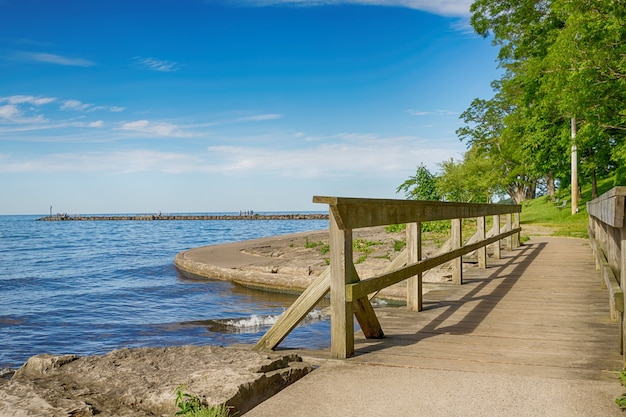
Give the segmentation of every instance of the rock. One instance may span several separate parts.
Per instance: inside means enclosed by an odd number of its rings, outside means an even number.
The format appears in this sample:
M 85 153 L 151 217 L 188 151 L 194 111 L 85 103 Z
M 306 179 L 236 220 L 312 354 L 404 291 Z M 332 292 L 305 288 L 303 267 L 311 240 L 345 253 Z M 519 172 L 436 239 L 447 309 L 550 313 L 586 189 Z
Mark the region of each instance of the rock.
M 55 356 L 48 354 L 42 354 L 31 357 L 27 361 L 15 374 L 12 379 L 16 380 L 41 377 L 53 370 L 60 368 L 60 367 L 77 359 L 77 355 L 69 355 Z
M 185 391 L 200 398 L 205 405 L 227 404 L 240 415 L 313 370 L 312 366 L 302 362 L 300 357 L 294 354 L 261 353 L 242 347 L 184 346 L 180 347 L 124 349 L 115 350 L 105 355 L 88 357 L 40 355 L 30 358 L 24 366 L 16 372 L 10 381 L 0 382 L 0 416 L 120 416 L 173 415 L 177 410 L 174 403 L 178 386 L 185 386 Z

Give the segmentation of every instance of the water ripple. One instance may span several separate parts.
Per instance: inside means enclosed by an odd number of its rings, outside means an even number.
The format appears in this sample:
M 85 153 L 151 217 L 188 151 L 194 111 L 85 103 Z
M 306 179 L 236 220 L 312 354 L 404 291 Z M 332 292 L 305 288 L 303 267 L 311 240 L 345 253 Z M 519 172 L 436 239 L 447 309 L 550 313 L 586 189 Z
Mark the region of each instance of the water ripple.
M 182 280 L 172 263 L 176 253 L 194 247 L 260 237 L 328 228 L 327 221 L 179 221 L 145 222 L 110 221 L 86 222 L 36 222 L 37 216 L 0 216 L 0 341 L 0 368 L 20 366 L 29 356 L 42 353 L 73 353 L 81 355 L 100 354 L 119 347 L 162 346 L 189 344 L 214 344 L 255 343 L 268 326 L 242 331 L 223 332 L 216 327 L 188 324 L 209 321 L 221 323 L 234 317 L 244 321 L 259 317 L 275 317 L 293 302 L 294 297 L 261 293 L 243 289 L 226 282 Z M 328 321 L 318 320 L 298 328 L 283 342 L 283 346 L 325 347 L 329 342 Z

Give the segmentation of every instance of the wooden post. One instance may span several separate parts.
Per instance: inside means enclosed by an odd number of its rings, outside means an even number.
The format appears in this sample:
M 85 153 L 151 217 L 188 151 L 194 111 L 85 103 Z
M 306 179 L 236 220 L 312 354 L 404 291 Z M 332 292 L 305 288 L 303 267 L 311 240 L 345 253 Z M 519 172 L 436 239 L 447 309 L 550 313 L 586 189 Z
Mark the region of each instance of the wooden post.
M 493 226 L 494 236 L 496 236 L 500 234 L 500 215 L 493 215 Z M 493 255 L 494 259 L 501 259 L 501 252 L 500 241 L 497 241 L 492 244 Z
M 409 264 L 417 262 L 422 259 L 421 223 L 407 223 L 406 236 L 408 260 L 407 263 Z M 409 278 L 407 282 L 407 310 L 412 311 L 423 311 L 422 273 L 418 274 Z
M 577 135 L 576 128 L 577 126 L 575 117 L 572 117 L 571 120 L 571 214 L 573 215 L 577 213 L 578 197 L 578 173 L 577 154 L 576 133 Z
M 329 292 L 330 286 L 330 270 L 326 269 L 315 281 L 313 281 L 295 302 L 284 312 L 280 316 L 276 322 L 262 337 L 254 347 L 254 350 L 273 350 L 306 316 L 321 300 Z
M 482 241 L 486 239 L 486 226 L 485 217 L 482 216 L 477 218 L 477 229 L 478 239 Z M 478 264 L 479 268 L 485 269 L 487 266 L 487 249 L 485 245 L 477 250 Z
M 506 230 L 511 232 L 512 228 L 512 216 L 509 212 L 506 215 Z M 507 244 L 506 243 L 507 250 L 511 251 L 513 248 L 513 236 L 508 236 L 510 237 L 506 240 Z
M 462 219 L 452 219 L 451 221 L 452 231 L 451 236 L 452 250 L 462 248 Z M 452 268 L 453 272 L 452 281 L 453 284 L 461 285 L 463 272 L 462 267 L 462 255 L 450 261 L 452 262 Z
M 512 239 L 512 244 L 514 248 L 516 248 L 520 246 L 521 242 L 520 238 L 520 234 L 519 232 L 517 233 L 511 237 Z M 514 213 L 513 216 L 513 228 L 519 228 L 520 226 L 520 213 Z
M 354 320 L 352 303 L 346 300 L 346 284 L 352 282 L 353 261 L 352 246 L 352 229 L 340 229 L 335 214 L 331 209 L 329 218 L 330 240 L 330 271 L 331 276 L 330 289 L 331 311 L 331 354 L 333 358 L 345 359 L 354 353 Z
M 623 221 L 622 226 L 620 230 L 621 244 L 620 263 L 620 285 L 622 292 L 626 293 L 626 217 Z M 624 354 L 624 349 L 626 345 L 626 322 L 624 319 L 624 313 L 620 313 L 619 316 L 621 328 L 620 331 L 621 335 L 620 352 L 622 354 Z M 626 308 L 626 297 L 624 297 L 625 301 L 623 306 Z M 626 313 L 626 309 L 624 310 Z M 626 360 L 625 363 L 626 366 Z

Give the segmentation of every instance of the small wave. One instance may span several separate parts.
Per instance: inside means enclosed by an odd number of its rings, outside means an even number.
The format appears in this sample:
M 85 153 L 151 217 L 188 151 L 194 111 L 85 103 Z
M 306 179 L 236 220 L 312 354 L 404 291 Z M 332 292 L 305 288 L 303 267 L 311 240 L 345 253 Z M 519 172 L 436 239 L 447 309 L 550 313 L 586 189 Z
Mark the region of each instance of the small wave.
M 239 334 L 248 333 L 257 333 L 270 327 L 276 323 L 280 315 L 257 315 L 255 314 L 248 317 L 212 320 L 201 320 L 181 323 L 187 325 L 197 325 L 206 326 L 211 332 L 228 333 L 235 333 Z M 306 325 L 327 319 L 329 316 L 325 310 L 314 309 L 301 321 L 300 325 Z
M 388 302 L 382 299 L 374 298 L 371 300 L 370 300 L 373 307 L 383 307 L 388 306 Z

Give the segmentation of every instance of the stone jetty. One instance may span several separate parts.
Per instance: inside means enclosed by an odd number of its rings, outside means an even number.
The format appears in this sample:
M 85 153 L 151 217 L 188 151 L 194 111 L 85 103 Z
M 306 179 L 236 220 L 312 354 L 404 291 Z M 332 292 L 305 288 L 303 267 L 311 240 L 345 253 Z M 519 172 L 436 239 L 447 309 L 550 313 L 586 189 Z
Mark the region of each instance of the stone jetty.
M 265 214 L 243 215 L 220 215 L 202 214 L 180 215 L 152 214 L 130 215 L 71 215 L 63 214 L 47 216 L 37 219 L 39 221 L 137 221 L 150 221 L 183 220 L 328 220 L 328 214 L 319 214 Z

